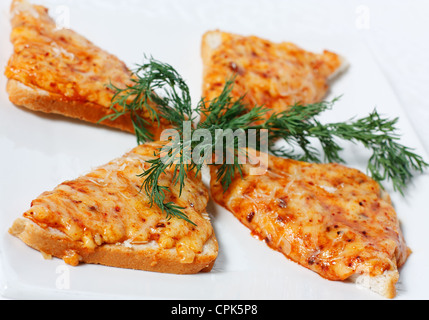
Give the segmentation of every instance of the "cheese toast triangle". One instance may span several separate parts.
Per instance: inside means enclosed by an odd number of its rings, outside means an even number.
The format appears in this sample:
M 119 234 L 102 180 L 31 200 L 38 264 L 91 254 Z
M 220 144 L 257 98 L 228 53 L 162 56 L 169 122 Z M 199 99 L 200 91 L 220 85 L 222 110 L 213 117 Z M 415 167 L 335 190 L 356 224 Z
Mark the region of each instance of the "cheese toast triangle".
M 211 166 L 211 195 L 216 202 L 233 213 L 238 220 L 251 230 L 252 234 L 265 241 L 268 246 L 282 253 L 288 258 L 330 280 L 351 280 L 388 298 L 393 298 L 396 293 L 395 285 L 399 277 L 398 268 L 404 264 L 410 252 L 404 240 L 396 214 L 388 195 L 382 191 L 378 183 L 361 172 L 338 164 L 313 164 L 272 156 L 262 157 L 259 154 L 258 159 L 269 159 L 257 168 L 262 175 L 252 175 L 252 167 L 249 163 L 242 166 L 243 179 L 238 172 L 225 194 L 221 183 L 216 179 L 217 171 L 215 166 Z
M 13 0 L 11 7 L 11 18 L 12 30 L 10 38 L 14 49 L 6 67 L 5 74 L 8 78 L 7 89 L 10 101 L 17 105 L 33 110 L 48 113 L 54 113 L 90 122 L 96 123 L 105 116 L 113 112 L 109 109 L 114 92 L 108 87 L 110 83 L 117 87 L 123 88 L 130 83 L 131 73 L 125 64 L 115 56 L 101 49 L 85 38 L 72 30 L 64 28 L 58 28 L 54 20 L 49 16 L 47 8 L 37 5 L 33 5 L 24 0 Z M 108 119 L 102 122 L 105 125 L 126 131 L 135 132 L 129 115 L 120 117 L 113 121 Z M 155 124 L 148 130 L 157 138 L 162 130 Z M 149 115 L 143 115 L 151 123 Z
M 273 112 L 280 112 L 286 110 L 290 106 L 296 103 L 308 104 L 318 102 L 324 98 L 329 88 L 329 81 L 346 69 L 347 64 L 341 56 L 326 50 L 320 54 L 309 52 L 289 42 L 276 43 L 256 36 L 245 36 L 216 30 L 207 32 L 202 36 L 201 52 L 203 64 L 203 79 L 202 96 L 207 100 L 211 100 L 218 96 L 224 87 L 225 81 L 233 75 L 237 76 L 232 91 L 232 96 L 236 99 L 244 96 L 244 102 L 251 108 L 262 105 L 273 111 L 267 113 L 267 117 Z
M 31 206 L 20 218 L 16 219 L 9 231 L 29 246 L 47 255 L 62 258 L 67 264 L 91 263 L 117 267 L 168 273 L 188 274 L 211 270 L 218 254 L 218 243 L 206 209 L 209 197 L 207 189 L 201 180 L 201 175 L 189 174 L 185 186 L 179 198 L 179 185 L 172 186 L 174 170 L 169 168 L 160 176 L 159 185 L 170 187 L 171 192 L 167 192 L 166 200 L 184 208 L 184 212 L 195 225 L 178 218 L 167 219 L 165 214 L 156 205 L 150 206 L 148 196 L 141 190 L 142 180 L 137 176 L 150 167 L 146 160 L 154 159 L 154 153 L 163 145 L 155 142 L 138 146 L 123 156 L 93 170 L 87 174 L 74 180 L 63 182 L 51 191 L 45 192 L 31 202 Z

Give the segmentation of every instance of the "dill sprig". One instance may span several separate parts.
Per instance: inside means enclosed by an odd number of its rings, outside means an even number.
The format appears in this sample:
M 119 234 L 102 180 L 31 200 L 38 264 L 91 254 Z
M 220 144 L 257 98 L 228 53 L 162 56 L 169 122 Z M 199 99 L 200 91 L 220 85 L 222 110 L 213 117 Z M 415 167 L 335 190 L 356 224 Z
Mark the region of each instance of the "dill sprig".
M 150 168 L 138 176 L 144 179 L 142 187 L 150 199 L 149 203 L 151 207 L 155 204 L 162 212 L 166 214 L 167 220 L 174 216 L 175 217 L 183 219 L 190 223 L 195 225 L 187 216 L 183 211 L 185 208 L 179 206 L 173 202 L 165 202 L 166 194 L 171 190 L 166 186 L 162 186 L 158 184 L 159 178 L 161 174 L 165 172 L 168 168 L 172 166 L 172 163 L 164 163 L 162 160 L 161 162 L 159 157 L 155 157 L 154 159 L 146 161 L 151 164 Z M 184 184 L 181 180 L 181 186 L 184 186 Z M 182 171 L 179 175 L 183 175 Z M 177 180 L 174 182 L 177 183 Z
M 391 181 L 394 189 L 402 194 L 407 184 L 416 172 L 423 172 L 428 165 L 424 160 L 411 149 L 399 143 L 400 138 L 396 126 L 399 118 L 391 119 L 383 118 L 375 109 L 367 116 L 356 120 L 352 119 L 342 122 L 322 124 L 315 116 L 332 107 L 338 98 L 333 101 L 307 105 L 293 105 L 290 110 L 272 115 L 262 127 L 269 129 L 269 137 L 271 141 L 282 137 L 290 148 L 275 149 L 270 145 L 270 150 L 274 155 L 310 162 L 330 162 L 345 163 L 339 153 L 344 149 L 337 143 L 338 139 L 360 144 L 373 152 L 368 161 L 367 169 L 371 177 L 378 182 Z M 311 144 L 311 138 L 317 139 L 322 147 L 323 155 Z M 301 153 L 296 153 L 297 146 Z
M 113 119 L 127 113 L 136 118 L 134 122 L 138 143 L 153 139 L 145 128 L 148 120 L 137 117 L 138 111 L 144 109 L 151 115 L 151 119 L 159 124 L 162 117 L 180 134 L 169 142 L 170 148 L 168 152 L 163 154 L 162 147 L 154 156 L 150 168 L 140 175 L 143 179 L 142 188 L 150 198 L 150 205 L 156 205 L 170 218 L 174 216 L 192 223 L 188 218 L 181 207 L 171 202 L 166 202 L 166 193 L 172 191 L 166 186 L 162 186 L 158 183 L 160 175 L 167 170 L 174 168 L 173 185 L 179 184 L 179 197 L 184 187 L 188 174 L 198 174 L 205 163 L 217 165 L 217 178 L 227 191 L 236 174 L 242 174 L 242 158 L 248 158 L 247 148 L 240 148 L 240 136 L 232 135 L 232 145 L 224 143 L 226 138 L 223 132 L 240 130 L 246 139 L 253 133 L 257 140 L 265 130 L 268 134 L 268 152 L 275 155 L 310 162 L 333 162 L 344 163 L 341 153 L 342 149 L 337 140 L 343 140 L 361 144 L 373 152 L 368 161 L 367 169 L 372 178 L 380 183 L 387 180 L 391 181 L 395 190 L 403 194 L 405 187 L 415 172 L 422 172 L 429 165 L 411 149 L 400 144 L 396 126 L 398 118 L 391 120 L 384 118 L 375 110 L 366 117 L 333 123 L 324 124 L 317 119 L 320 114 L 333 106 L 338 99 L 310 104 L 295 104 L 285 111 L 266 116 L 270 110 L 262 106 L 256 106 L 249 110 L 243 102 L 243 98 L 233 99 L 231 94 L 234 78 L 227 80 L 220 95 L 211 101 L 199 100 L 194 112 L 206 118 L 195 125 L 189 89 L 182 77 L 169 65 L 150 58 L 148 62 L 138 67 L 133 80 L 134 85 L 123 89 L 112 88 L 116 90 L 112 105 L 113 114 L 109 117 Z M 212 139 L 194 139 L 193 135 L 199 129 L 204 129 Z M 283 138 L 287 147 L 277 148 L 275 142 Z M 317 140 L 321 146 L 322 152 L 314 146 L 313 140 Z M 185 124 L 187 127 L 189 136 L 185 139 Z M 114 107 L 115 103 L 123 108 L 119 111 Z M 220 145 L 221 155 L 215 153 Z M 262 146 L 255 144 L 255 149 L 260 150 Z M 196 161 L 194 154 L 199 156 Z
M 153 140 L 154 137 L 148 128 L 155 124 L 160 125 L 161 118 L 165 119 L 167 123 L 177 126 L 182 122 L 186 120 L 192 120 L 192 110 L 191 99 L 189 89 L 186 83 L 173 67 L 167 64 L 145 56 L 145 63 L 138 65 L 136 69 L 132 71 L 131 84 L 125 86 L 125 88 L 119 88 L 111 83 L 107 86 L 115 92 L 112 98 L 110 108 L 112 112 L 98 121 L 110 120 L 113 121 L 123 116 L 130 116 L 134 129 L 138 144 Z

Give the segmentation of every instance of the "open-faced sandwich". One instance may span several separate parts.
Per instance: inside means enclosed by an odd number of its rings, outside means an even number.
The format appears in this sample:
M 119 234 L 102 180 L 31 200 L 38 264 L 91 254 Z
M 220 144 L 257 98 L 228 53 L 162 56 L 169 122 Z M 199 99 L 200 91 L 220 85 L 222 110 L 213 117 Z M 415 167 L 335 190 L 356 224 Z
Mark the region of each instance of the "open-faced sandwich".
M 324 98 L 329 88 L 329 81 L 346 68 L 347 64 L 343 58 L 337 54 L 326 50 L 320 54 L 307 51 L 290 42 L 277 43 L 255 36 L 244 36 L 217 30 L 206 32 L 202 38 L 203 81 L 202 96 L 208 100 L 215 98 L 220 94 L 227 79 L 235 75 L 234 87 L 232 91 L 232 97 L 237 98 L 244 96 L 243 100 L 250 108 L 263 105 L 275 112 L 280 112 L 285 110 L 295 103 L 300 103 L 304 104 L 318 102 Z
M 94 123 L 98 123 L 102 118 L 113 113 L 111 106 L 114 91 L 110 85 L 123 88 L 131 84 L 131 73 L 125 64 L 115 56 L 101 49 L 85 38 L 72 30 L 64 28 L 58 28 L 54 20 L 48 15 L 48 9 L 42 6 L 30 4 L 25 0 L 13 0 L 11 7 L 11 18 L 12 28 L 11 39 L 14 49 L 13 53 L 6 67 L 5 73 L 8 79 L 7 88 L 10 101 L 17 105 L 33 110 L 48 113 L 54 113 Z M 134 132 L 133 118 L 129 115 L 113 119 L 106 119 L 102 123 L 125 131 Z M 146 124 L 147 128 L 153 135 L 156 140 L 163 127 L 152 123 L 148 114 L 141 114 L 148 120 Z
M 137 176 L 151 165 L 146 161 L 154 159 L 154 154 L 162 145 L 158 143 L 149 143 L 139 146 L 123 156 L 95 169 L 87 174 L 71 181 L 65 181 L 51 191 L 45 192 L 31 202 L 31 206 L 23 215 L 14 222 L 9 232 L 46 256 L 53 256 L 61 258 L 68 264 L 91 263 L 117 267 L 169 273 L 188 274 L 211 270 L 218 253 L 217 241 L 206 208 L 208 200 L 208 191 L 201 180 L 201 175 L 190 174 L 186 181 L 186 187 L 179 193 L 178 186 L 172 186 L 174 170 L 166 170 L 160 177 L 160 182 L 163 186 L 170 187 L 171 192 L 166 193 L 167 200 L 183 209 L 191 222 L 181 219 L 170 219 L 155 205 L 151 206 L 149 197 L 141 190 L 141 179 Z
M 220 182 L 216 180 L 217 168 L 212 166 L 211 194 L 216 202 L 230 211 L 256 236 L 265 241 L 268 246 L 282 253 L 288 258 L 330 280 L 352 280 L 388 298 L 392 298 L 396 295 L 395 285 L 399 278 L 398 268 L 404 264 L 410 252 L 404 240 L 396 214 L 389 197 L 380 187 L 378 183 L 361 172 L 338 164 L 313 164 L 267 155 L 268 162 L 264 164 L 267 170 L 263 175 L 249 175 L 250 163 L 242 166 L 242 176 L 237 174 L 226 192 Z

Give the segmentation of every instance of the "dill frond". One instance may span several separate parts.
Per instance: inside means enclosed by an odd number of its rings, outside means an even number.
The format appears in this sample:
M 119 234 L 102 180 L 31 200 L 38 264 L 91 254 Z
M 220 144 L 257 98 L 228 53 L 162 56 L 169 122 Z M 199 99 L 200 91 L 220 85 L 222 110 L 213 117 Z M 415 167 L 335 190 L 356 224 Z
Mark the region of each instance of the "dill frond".
M 148 120 L 140 117 L 138 112 L 145 110 L 150 116 L 151 121 L 159 123 L 162 117 L 180 133 L 180 140 L 174 142 L 168 159 L 159 152 L 150 162 L 151 167 L 140 175 L 143 180 L 142 189 L 150 198 L 150 205 L 156 205 L 170 218 L 174 216 L 192 223 L 188 218 L 181 207 L 171 202 L 166 202 L 166 193 L 170 191 L 168 187 L 159 185 L 158 181 L 161 174 L 174 166 L 173 186 L 179 183 L 181 195 L 188 173 L 198 174 L 206 162 L 216 156 L 214 152 L 219 145 L 223 146 L 222 152 L 223 160 L 230 156 L 232 161 L 221 161 L 215 164 L 218 168 L 217 178 L 227 191 L 236 174 L 243 174 L 239 158 L 248 156 L 247 151 L 240 149 L 239 137 L 233 136 L 232 148 L 223 143 L 226 137 L 218 132 L 229 130 L 242 130 L 247 138 L 252 130 L 259 136 L 262 130 L 268 131 L 268 149 L 271 154 L 310 162 L 333 162 L 344 163 L 341 153 L 342 147 L 337 143 L 338 139 L 360 144 L 373 152 L 368 162 L 367 169 L 372 178 L 380 183 L 387 180 L 391 181 L 395 190 L 403 194 L 406 185 L 416 172 L 423 172 L 429 165 L 411 149 L 400 144 L 396 126 L 398 118 L 391 120 L 384 118 L 375 110 L 366 117 L 340 122 L 323 124 L 317 118 L 323 112 L 332 108 L 338 99 L 310 104 L 295 104 L 285 111 L 266 116 L 270 110 L 262 106 L 255 106 L 249 110 L 243 101 L 243 97 L 234 100 L 231 96 L 234 78 L 228 79 L 219 97 L 207 102 L 202 98 L 193 110 L 188 86 L 173 67 L 149 57 L 147 62 L 137 67 L 132 80 L 134 85 L 121 89 L 111 86 L 116 92 L 112 100 L 112 114 L 106 117 L 113 120 L 127 113 L 132 117 L 138 143 L 142 143 L 153 138 L 147 130 Z M 183 136 L 184 132 L 184 123 L 191 121 L 191 134 L 199 129 L 207 129 L 212 139 L 201 147 L 200 141 L 185 141 Z M 198 163 L 189 155 L 197 149 L 207 151 L 202 159 Z M 205 115 L 205 120 L 195 125 L 193 113 Z M 288 147 L 276 148 L 274 142 L 282 138 Z M 317 140 L 323 149 L 321 153 L 315 147 L 311 140 Z M 118 111 L 116 105 L 121 107 Z

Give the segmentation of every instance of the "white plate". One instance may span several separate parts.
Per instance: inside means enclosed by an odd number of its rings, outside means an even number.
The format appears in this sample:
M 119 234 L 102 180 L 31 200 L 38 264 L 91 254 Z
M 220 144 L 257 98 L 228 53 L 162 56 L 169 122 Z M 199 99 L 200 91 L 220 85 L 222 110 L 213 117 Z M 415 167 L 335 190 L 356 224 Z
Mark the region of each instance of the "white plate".
M 4 89 L 6 80 L 3 74 L 0 78 L 0 237 L 0 292 L 7 298 L 108 298 L 172 299 L 379 299 L 377 295 L 348 283 L 329 281 L 292 262 L 254 238 L 230 213 L 211 202 L 208 207 L 220 245 L 219 255 L 212 272 L 193 275 L 172 275 L 113 268 L 95 265 L 67 266 L 61 259 L 44 260 L 41 255 L 7 233 L 13 221 L 29 207 L 32 200 L 45 190 L 50 190 L 66 179 L 72 179 L 122 154 L 135 146 L 135 138 L 129 134 L 57 116 L 32 112 L 11 104 Z M 328 32 L 323 27 L 325 21 L 319 17 L 320 1 L 295 3 L 275 1 L 105 1 L 68 1 L 40 0 L 36 2 L 48 6 L 58 21 L 69 22 L 71 27 L 101 47 L 118 56 L 131 67 L 142 61 L 143 54 L 149 54 L 176 67 L 188 82 L 195 103 L 200 95 L 202 67 L 200 56 L 200 39 L 205 31 L 216 28 L 243 34 L 255 34 L 276 41 L 292 41 L 307 49 L 317 51 L 327 49 L 343 54 L 351 64 L 350 69 L 334 83 L 328 99 L 343 94 L 341 101 L 322 117 L 327 121 L 341 121 L 354 116 L 364 116 L 375 108 L 390 118 L 399 116 L 403 143 L 413 148 L 427 160 L 428 159 L 403 110 L 365 45 L 356 34 L 347 29 Z M 414 179 L 405 197 L 391 193 L 407 242 L 414 252 L 403 268 L 398 286 L 398 299 L 427 299 L 429 251 L 425 235 L 429 221 L 427 202 L 428 175 L 421 175 Z M 8 0 L 0 3 L 0 64 L 3 69 L 11 52 Z M 360 147 L 347 145 L 344 154 L 350 165 L 364 171 L 368 153 Z

